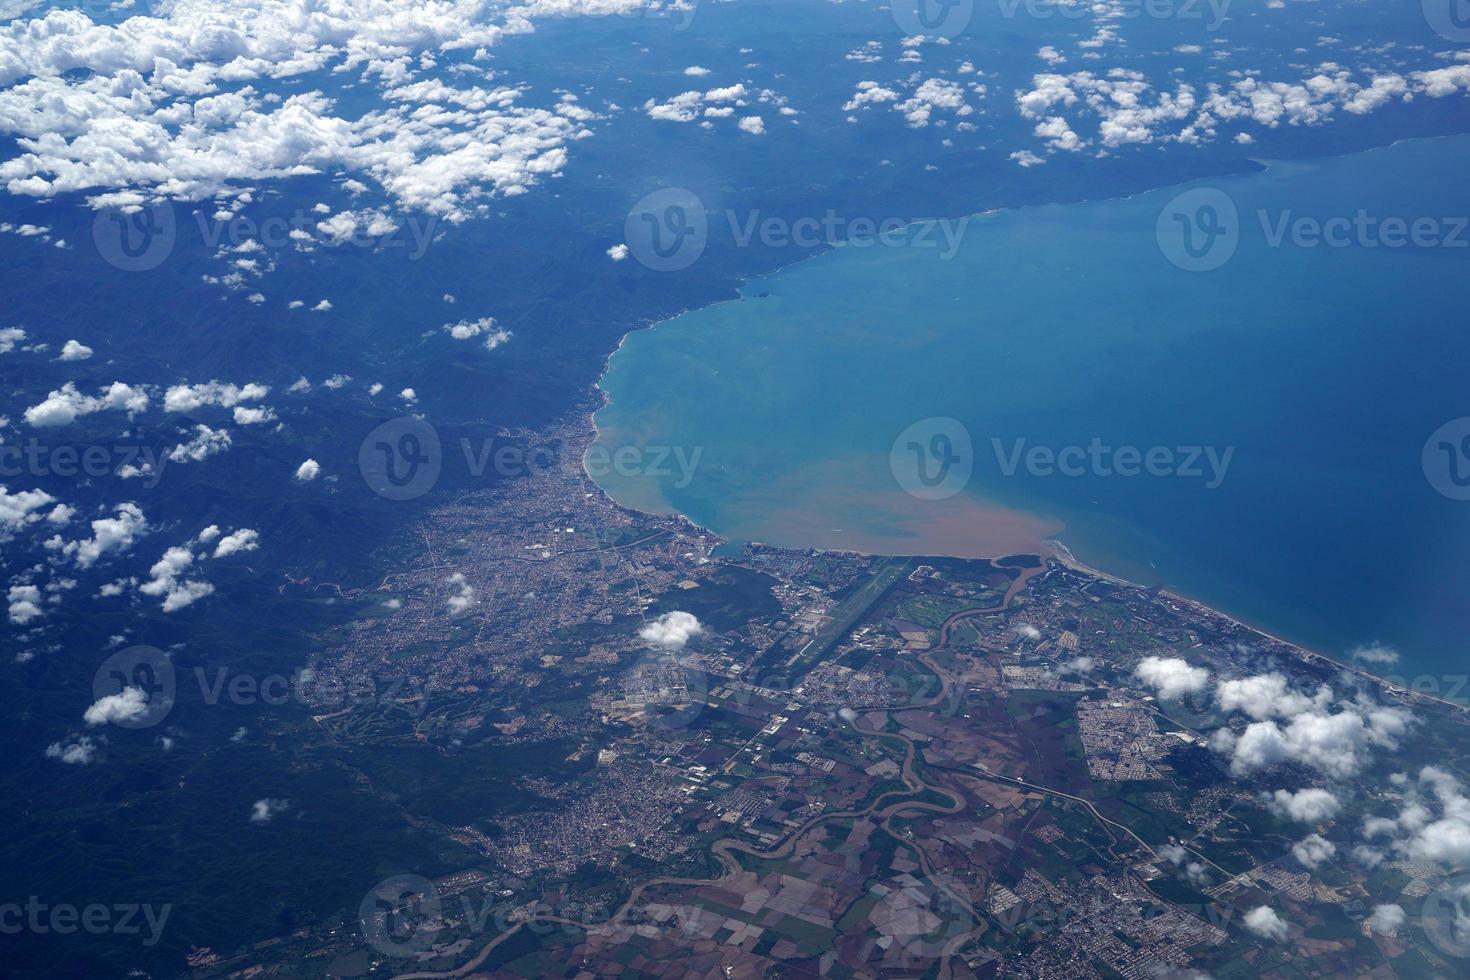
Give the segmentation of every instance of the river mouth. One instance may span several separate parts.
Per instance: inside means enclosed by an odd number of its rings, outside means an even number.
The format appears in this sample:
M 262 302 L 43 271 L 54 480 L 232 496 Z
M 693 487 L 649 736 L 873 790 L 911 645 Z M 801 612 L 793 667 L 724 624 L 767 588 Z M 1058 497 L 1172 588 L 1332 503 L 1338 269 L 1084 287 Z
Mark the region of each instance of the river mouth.
M 628 463 L 588 471 L 619 503 L 650 512 L 676 512 L 732 540 L 875 553 L 980 557 L 1043 552 L 1058 538 L 1084 562 L 1130 579 L 1169 586 L 1310 647 L 1337 654 L 1374 641 L 1396 646 L 1421 669 L 1463 663 L 1470 615 L 1453 595 L 1470 587 L 1470 518 L 1427 479 L 1420 451 L 1435 429 L 1465 413 L 1462 393 L 1470 340 L 1458 326 L 1470 298 L 1470 249 L 1322 244 L 1297 234 L 1301 220 L 1323 224 L 1361 214 L 1408 219 L 1470 213 L 1470 192 L 1456 176 L 1470 137 L 1422 140 L 1115 200 L 1039 207 L 975 217 L 952 255 L 915 245 L 837 249 L 748 284 L 739 300 L 696 310 L 627 337 L 606 368 L 595 450 Z M 1218 235 L 1171 242 L 1169 213 L 1198 199 L 1233 216 L 1222 254 L 1208 255 Z M 965 463 L 957 486 L 934 485 L 951 459 Z M 915 451 L 920 480 L 899 461 Z

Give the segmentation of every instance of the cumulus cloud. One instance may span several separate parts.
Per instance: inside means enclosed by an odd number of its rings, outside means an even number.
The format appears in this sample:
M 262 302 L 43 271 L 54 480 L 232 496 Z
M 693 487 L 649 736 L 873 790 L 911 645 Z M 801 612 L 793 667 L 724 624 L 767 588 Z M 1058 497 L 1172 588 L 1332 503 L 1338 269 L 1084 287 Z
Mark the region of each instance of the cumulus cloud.
M 1212 747 L 1231 757 L 1231 772 L 1238 776 L 1248 775 L 1283 761 L 1298 762 L 1334 778 L 1348 778 L 1359 772 L 1370 760 L 1374 748 L 1395 749 L 1413 719 L 1405 710 L 1358 701 L 1346 704 L 1337 712 L 1315 709 L 1297 714 L 1284 726 L 1274 720 L 1254 721 L 1238 736 L 1223 727 L 1212 735 Z
M 1377 933 L 1392 936 L 1405 924 L 1406 916 L 1402 907 L 1396 904 L 1380 904 L 1375 906 L 1373 911 L 1368 920 L 1370 928 Z
M 1069 74 L 1042 72 L 1032 76 L 1031 87 L 1016 92 L 1016 105 L 1025 118 L 1046 121 L 1049 129 L 1057 127 L 1057 108 L 1075 109 L 1092 117 L 1097 125 L 1096 140 L 1107 148 L 1163 141 L 1197 144 L 1216 138 L 1220 123 L 1274 128 L 1280 125 L 1315 126 L 1331 120 L 1339 109 L 1362 115 L 1395 100 L 1407 101 L 1421 93 L 1437 99 L 1470 89 L 1470 73 L 1464 65 L 1405 74 L 1372 70 L 1356 73 L 1329 63 L 1298 81 L 1274 81 L 1249 73 L 1228 84 L 1210 82 L 1202 88 L 1180 82 L 1171 91 L 1156 87 L 1140 72 L 1119 68 L 1100 74 L 1083 70 Z M 1051 137 L 1038 126 L 1039 136 Z
M 615 262 L 620 262 L 626 259 L 629 254 L 629 248 L 623 242 L 608 248 L 606 254 Z
M 16 625 L 25 625 L 44 614 L 41 605 L 41 596 L 39 588 L 30 584 L 11 585 L 8 590 L 8 619 Z
M 26 409 L 24 416 L 28 423 L 36 427 L 57 427 L 71 424 L 78 418 L 109 410 L 125 411 L 130 417 L 147 410 L 150 397 L 144 389 L 121 382 L 114 382 L 94 396 L 82 394 L 72 382 L 67 382 L 59 389 L 51 391 L 45 400 Z
M 1293 855 L 1301 864 L 1310 869 L 1314 869 L 1332 858 L 1336 853 L 1336 848 L 1334 844 L 1317 834 L 1312 834 L 1293 845 L 1292 850 Z
M 459 615 L 468 611 L 475 604 L 475 590 L 467 581 L 463 573 L 454 573 L 445 580 L 448 584 L 457 588 L 456 592 L 447 599 L 446 605 L 450 615 Z
M 1287 926 L 1284 920 L 1269 906 L 1260 906 L 1251 910 L 1244 916 L 1243 923 L 1246 929 L 1259 937 L 1276 941 L 1283 940 L 1287 934 Z
M 1349 651 L 1349 656 L 1352 660 L 1371 665 L 1390 666 L 1399 662 L 1400 656 L 1397 651 L 1380 643 L 1372 643 L 1358 646 Z
M 198 462 L 229 449 L 232 444 L 232 439 L 228 430 L 211 428 L 203 423 L 195 426 L 195 436 L 187 442 L 179 444 L 170 451 L 167 458 L 174 463 Z
M 42 520 L 42 510 L 54 502 L 54 498 L 42 490 L 18 491 L 13 493 L 4 485 L 0 485 L 0 543 L 10 540 L 16 531 Z
M 1341 804 L 1332 792 L 1319 788 L 1307 788 L 1293 793 L 1286 790 L 1279 790 L 1265 798 L 1271 810 L 1279 815 L 1302 823 L 1315 824 L 1334 817 L 1341 811 Z
M 248 426 L 267 423 L 275 420 L 276 416 L 273 410 L 268 406 L 250 407 L 236 405 L 233 410 L 232 416 L 236 424 Z
M 1291 690 L 1286 676 L 1276 671 L 1266 674 L 1220 682 L 1216 690 L 1216 699 L 1221 709 L 1226 712 L 1240 711 L 1257 721 L 1273 718 L 1290 718 L 1311 709 L 1324 707 L 1331 699 L 1331 690 L 1322 686 L 1310 697 Z
M 316 479 L 320 472 L 320 464 L 314 459 L 308 458 L 299 465 L 294 475 L 294 479 L 298 482 L 309 482 Z
M 66 542 L 61 545 L 62 553 L 72 557 L 81 568 L 89 568 L 106 554 L 125 552 L 131 548 L 139 536 L 146 532 L 147 524 L 142 510 L 134 502 L 126 502 L 116 506 L 113 517 L 91 520 L 92 538 Z
M 518 86 L 453 87 L 437 79 L 414 80 L 439 51 L 489 49 L 507 36 L 530 31 L 537 16 L 610 13 L 647 6 L 647 0 L 541 0 L 511 8 L 466 0 L 243 0 L 222 7 L 207 0 L 176 0 L 150 15 L 99 25 L 75 9 L 0 26 L 0 114 L 0 130 L 16 139 L 22 152 L 0 165 L 0 179 L 12 193 L 44 197 L 81 191 L 96 206 L 135 206 L 157 196 L 196 200 L 234 196 L 242 186 L 308 173 L 349 172 L 376 182 L 401 208 L 457 218 L 485 209 L 488 196 L 522 192 L 563 167 L 567 142 L 582 137 L 588 113 L 566 100 L 549 109 L 521 107 Z M 334 95 L 315 89 L 275 97 L 262 82 L 312 77 L 338 86 L 350 84 L 351 72 L 380 96 L 367 112 L 339 113 Z
M 1182 658 L 1168 658 L 1149 656 L 1140 661 L 1134 672 L 1140 681 L 1152 688 L 1161 699 L 1172 700 L 1203 689 L 1209 681 L 1209 672 L 1203 668 L 1194 667 Z
M 165 394 L 164 409 L 169 412 L 192 412 L 204 407 L 219 407 L 232 408 L 244 402 L 261 400 L 269 394 L 269 387 L 252 382 L 242 386 L 213 380 L 204 384 L 180 385 L 169 387 Z
M 188 547 L 176 546 L 166 550 L 164 554 L 150 569 L 150 579 L 137 587 L 140 594 L 162 598 L 162 612 L 169 613 L 184 608 L 213 593 L 213 585 L 201 580 L 179 580 L 194 563 L 196 557 Z
M 69 339 L 65 343 L 58 360 L 65 362 L 71 362 L 85 360 L 93 356 L 93 349 L 73 339 Z
M 82 765 L 89 764 L 95 760 L 97 744 L 91 737 L 82 736 L 50 744 L 45 751 L 46 758 L 55 759 L 67 764 Z
M 146 691 L 139 687 L 128 686 L 118 693 L 100 698 L 87 708 L 82 717 L 88 726 L 97 726 L 112 723 L 124 724 L 141 718 L 148 713 L 149 698 Z
M 288 800 L 277 798 L 264 798 L 254 802 L 250 811 L 249 822 L 257 824 L 269 823 L 275 816 L 286 811 L 291 807 Z
M 477 320 L 466 320 L 444 325 L 443 330 L 456 340 L 463 340 L 484 337 L 484 345 L 487 350 L 494 350 L 512 338 L 511 332 L 500 327 L 495 317 L 484 317 Z
M 259 536 L 257 531 L 252 529 L 240 529 L 220 538 L 212 556 L 217 559 L 240 553 L 257 550 Z
M 642 627 L 639 632 L 640 637 L 647 642 L 662 649 L 673 650 L 683 649 L 690 639 L 700 634 L 703 628 L 697 617 L 690 613 L 682 611 L 672 611 L 661 616 Z

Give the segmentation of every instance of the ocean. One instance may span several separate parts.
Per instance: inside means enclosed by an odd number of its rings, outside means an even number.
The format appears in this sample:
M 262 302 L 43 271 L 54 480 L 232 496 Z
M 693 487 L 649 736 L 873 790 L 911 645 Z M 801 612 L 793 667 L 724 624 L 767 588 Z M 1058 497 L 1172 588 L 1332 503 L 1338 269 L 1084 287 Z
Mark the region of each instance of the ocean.
M 1129 198 L 1014 209 L 850 243 L 744 285 L 740 299 L 689 312 L 628 336 L 600 382 L 609 401 L 596 417 L 606 464 L 588 469 L 619 501 L 648 510 L 674 510 L 737 540 L 886 552 L 982 555 L 1022 550 L 1053 534 L 1082 560 L 1110 572 L 1176 589 L 1331 656 L 1376 643 L 1397 649 L 1403 661 L 1381 669 L 1447 692 L 1465 668 L 1470 507 L 1459 481 L 1470 465 L 1458 420 L 1470 413 L 1465 309 L 1470 298 L 1470 194 L 1459 177 L 1470 138 L 1446 136 L 1329 158 L 1264 164 L 1258 172 L 1149 191 Z

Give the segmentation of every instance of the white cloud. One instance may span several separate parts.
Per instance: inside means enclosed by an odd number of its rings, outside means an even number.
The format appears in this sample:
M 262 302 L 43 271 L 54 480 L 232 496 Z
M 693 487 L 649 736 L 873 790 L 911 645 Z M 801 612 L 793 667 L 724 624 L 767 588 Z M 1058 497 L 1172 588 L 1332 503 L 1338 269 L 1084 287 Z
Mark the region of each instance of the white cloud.
M 19 342 L 24 341 L 27 335 L 23 328 L 15 327 L 0 328 L 0 354 L 12 353 Z
M 661 648 L 671 650 L 681 650 L 691 638 L 700 634 L 704 628 L 693 614 L 682 611 L 672 611 L 648 623 L 640 629 L 639 636 L 648 643 Z
M 318 476 L 320 472 L 320 465 L 315 459 L 309 458 L 301 463 L 295 472 L 294 479 L 298 482 L 309 482 L 315 480 Z
M 273 410 L 268 406 L 250 407 L 238 405 L 233 408 L 233 418 L 236 424 L 247 426 L 267 423 L 276 420 L 276 416 Z
M 1224 712 L 1240 711 L 1257 721 L 1272 718 L 1290 718 L 1314 708 L 1321 709 L 1331 700 L 1331 690 L 1321 685 L 1311 698 L 1290 689 L 1287 677 L 1277 671 L 1265 674 L 1219 682 L 1216 692 L 1216 700 Z
M 211 456 L 227 451 L 232 444 L 232 439 L 228 430 L 211 428 L 203 423 L 195 426 L 195 435 L 193 439 L 175 446 L 169 453 L 167 458 L 174 463 L 199 462 Z
M 485 349 L 494 350 L 512 338 L 511 332 L 498 326 L 498 321 L 493 317 L 484 317 L 477 320 L 466 320 L 444 325 L 442 329 L 457 340 L 465 340 L 483 336 Z
M 42 519 L 41 510 L 55 502 L 55 498 L 38 489 L 11 493 L 6 485 L 0 484 L 0 543 L 10 540 L 17 531 Z
M 269 394 L 269 387 L 258 383 L 248 383 L 243 386 L 211 380 L 207 383 L 190 385 L 179 385 L 168 388 L 165 394 L 164 409 L 169 412 L 191 412 L 207 406 L 231 408 L 244 402 L 261 400 Z
M 167 549 L 162 557 L 150 569 L 150 580 L 139 586 L 138 591 L 146 596 L 163 596 L 162 611 L 168 613 L 184 608 L 213 593 L 213 586 L 201 580 L 179 581 L 179 577 L 196 561 L 192 552 L 188 547 L 176 546 Z
M 743 132 L 753 135 L 761 135 L 765 133 L 765 124 L 763 118 L 758 116 L 748 116 L 740 119 L 737 127 Z
M 130 417 L 147 410 L 150 397 L 144 389 L 115 381 L 96 396 L 81 395 L 73 382 L 67 382 L 59 389 L 51 391 L 44 401 L 26 409 L 24 414 L 27 422 L 36 427 L 53 427 L 71 424 L 78 418 L 107 410 L 119 410 L 128 413 Z
M 58 360 L 68 362 L 86 360 L 94 355 L 93 349 L 73 339 L 66 340 Z
M 1225 728 L 1217 730 L 1212 739 L 1212 747 L 1231 756 L 1231 772 L 1238 776 L 1247 775 L 1283 761 L 1296 761 L 1334 778 L 1347 778 L 1356 774 L 1367 764 L 1375 747 L 1395 749 L 1412 720 L 1410 715 L 1401 709 L 1356 702 L 1346 705 L 1336 713 L 1316 709 L 1295 715 L 1284 727 L 1274 720 L 1253 721 L 1238 737 Z
M 270 822 L 275 816 L 286 811 L 291 807 L 288 800 L 276 798 L 265 798 L 255 801 L 252 805 L 249 821 L 256 824 L 262 824 Z
M 130 549 L 138 536 L 145 532 L 147 527 L 143 512 L 135 503 L 126 502 L 116 506 L 114 517 L 94 519 L 91 523 L 92 535 L 90 539 L 67 542 L 62 547 L 63 553 L 73 557 L 80 567 L 88 568 L 105 555 L 112 552 L 124 552 Z
M 467 583 L 465 576 L 461 573 L 454 573 L 446 579 L 447 583 L 457 587 L 457 592 L 449 597 L 447 601 L 447 608 L 451 615 L 459 615 L 468 611 L 475 604 L 475 589 Z
M 44 197 L 83 191 L 95 205 L 139 205 L 153 195 L 195 200 L 235 196 L 243 186 L 305 173 L 348 172 L 377 182 L 401 207 L 457 218 L 485 209 L 490 195 L 520 193 L 563 166 L 568 142 L 581 136 L 587 111 L 565 101 L 552 109 L 522 108 L 518 86 L 455 89 L 438 80 L 412 81 L 442 51 L 488 49 L 508 36 L 531 31 L 537 16 L 614 13 L 648 6 L 648 0 L 538 0 L 510 9 L 473 0 L 238 0 L 224 7 L 207 0 L 177 0 L 148 15 L 97 25 L 78 10 L 52 10 L 43 18 L 0 25 L 0 88 L 0 130 L 17 139 L 22 152 L 0 165 L 0 179 L 12 193 Z M 365 112 L 338 114 L 334 94 L 314 89 L 276 97 L 262 82 L 312 77 L 339 86 L 351 84 L 352 73 L 382 98 Z
M 1150 656 L 1143 659 L 1136 667 L 1134 673 L 1145 684 L 1154 689 L 1157 695 L 1166 700 L 1174 700 L 1184 695 L 1202 690 L 1208 684 L 1209 674 L 1206 669 L 1192 666 L 1182 658 L 1166 658 Z
M 1396 904 L 1380 904 L 1375 906 L 1373 911 L 1368 920 L 1370 928 L 1377 933 L 1387 935 L 1393 935 L 1403 926 L 1406 920 L 1406 916 L 1402 907 Z
M 1313 870 L 1336 855 L 1336 848 L 1334 844 L 1317 834 L 1312 834 L 1293 845 L 1292 852 L 1295 858 L 1304 866 Z
M 1315 824 L 1334 817 L 1341 811 L 1341 804 L 1331 791 L 1319 788 L 1306 788 L 1294 793 L 1284 790 L 1278 790 L 1266 798 L 1269 806 L 1277 814 L 1302 823 Z
M 149 700 L 147 692 L 139 687 L 130 686 L 124 688 L 121 692 L 100 698 L 87 708 L 82 717 L 88 726 L 95 726 L 113 723 L 122 724 L 136 720 L 148 713 Z
M 94 762 L 97 748 L 96 742 L 90 737 L 83 736 L 50 744 L 45 751 L 46 758 L 56 759 L 67 764 L 85 765 Z
M 8 592 L 8 617 L 11 622 L 18 625 L 25 625 L 43 614 L 40 604 L 41 596 L 39 588 L 31 584 L 10 585 Z
M 624 242 L 607 248 L 606 254 L 615 262 L 620 262 L 625 260 L 629 254 L 629 248 Z
M 1372 643 L 1358 646 L 1349 651 L 1349 657 L 1353 660 L 1368 664 L 1386 666 L 1396 664 L 1400 658 L 1399 652 L 1380 643 Z
M 220 539 L 212 556 L 217 559 L 240 553 L 252 551 L 258 549 L 258 531 L 251 529 L 239 529 L 225 536 Z
M 1275 911 L 1268 906 L 1259 906 L 1246 914 L 1243 920 L 1244 926 L 1251 932 L 1259 937 L 1279 941 L 1284 939 L 1287 934 L 1287 925 Z

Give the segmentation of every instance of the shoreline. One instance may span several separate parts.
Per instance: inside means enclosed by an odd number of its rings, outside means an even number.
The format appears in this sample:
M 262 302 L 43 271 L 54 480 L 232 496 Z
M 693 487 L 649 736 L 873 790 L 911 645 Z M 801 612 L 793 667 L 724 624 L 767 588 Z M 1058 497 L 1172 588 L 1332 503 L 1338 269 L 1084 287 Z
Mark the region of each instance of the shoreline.
M 1387 697 L 1438 704 L 1461 712 L 1470 711 L 1470 703 L 1416 690 L 1414 679 L 1405 676 L 1385 677 L 1352 660 L 1346 652 L 1333 657 L 1214 606 L 1208 601 L 1162 585 L 1148 586 L 1083 563 L 1055 535 L 1043 543 L 1053 548 L 1059 562 L 1079 572 L 1124 587 L 1151 591 L 1198 612 L 1222 620 L 1267 640 L 1305 661 L 1330 666 L 1384 692 Z M 1228 172 L 1166 184 L 1108 198 L 1039 203 L 1009 208 L 992 208 L 953 218 L 922 218 L 906 223 L 905 229 L 934 222 L 989 218 L 1001 212 L 1016 212 L 1057 205 L 1094 203 L 1098 200 L 1129 200 L 1159 191 L 1269 173 L 1273 170 L 1374 153 L 1406 143 L 1433 143 L 1462 138 L 1462 133 L 1399 138 L 1389 143 L 1312 156 L 1282 159 L 1247 156 L 1243 167 Z M 816 261 L 847 243 L 831 244 L 774 270 L 742 278 L 733 297 L 718 299 L 698 310 L 750 299 L 748 292 L 754 284 L 775 277 L 802 263 Z M 599 405 L 587 415 L 592 434 L 589 446 L 604 435 L 597 424 L 597 412 L 613 405 L 613 397 L 604 384 L 612 359 L 623 350 L 633 331 L 628 331 L 604 361 L 602 373 L 594 384 Z M 858 545 L 846 548 L 809 547 L 816 551 L 831 550 L 859 554 L 897 554 Z M 614 505 L 639 513 L 650 513 L 622 503 L 585 471 L 584 475 Z M 725 541 L 725 536 L 701 524 L 669 504 L 671 514 Z M 692 311 L 692 307 L 660 321 L 644 324 L 634 330 L 655 329 Z M 1444 671 L 1420 671 L 1421 676 L 1443 676 Z M 1407 672 L 1399 661 L 1393 665 L 1395 671 Z M 985 558 L 978 552 L 967 557 Z
M 1120 587 L 1154 592 L 1199 614 L 1220 619 L 1287 649 L 1300 660 L 1322 662 L 1377 688 L 1391 698 L 1431 702 L 1463 714 L 1470 714 L 1470 702 L 1456 701 L 1397 685 L 1388 679 L 1354 664 L 1307 647 L 1214 606 L 1207 601 L 1164 586 L 1148 586 L 1082 562 L 1060 538 L 1053 536 L 1042 540 L 1043 548 L 1031 553 L 1045 564 L 1050 558 L 1073 571 Z M 726 535 L 697 521 L 676 508 L 662 515 L 621 502 L 585 470 L 585 451 L 600 435 L 592 411 L 582 417 L 587 440 L 583 450 L 581 475 L 592 488 L 615 507 L 646 518 L 677 520 L 712 536 L 722 544 L 733 543 Z M 941 556 L 918 553 L 887 555 L 858 548 L 811 547 L 802 549 L 752 539 L 740 543 L 815 553 L 849 554 L 867 557 L 904 557 L 918 559 Z M 961 560 L 992 561 L 1008 555 L 969 555 Z

